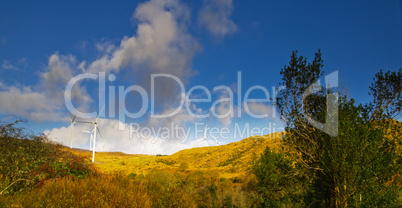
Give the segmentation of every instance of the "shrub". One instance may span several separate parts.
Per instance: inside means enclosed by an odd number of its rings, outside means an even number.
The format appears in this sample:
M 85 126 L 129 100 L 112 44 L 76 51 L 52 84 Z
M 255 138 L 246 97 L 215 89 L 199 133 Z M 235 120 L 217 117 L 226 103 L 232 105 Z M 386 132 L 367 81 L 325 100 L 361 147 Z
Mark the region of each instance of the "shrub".
M 150 197 L 151 201 L 151 206 L 154 207 L 195 207 L 195 203 L 191 196 L 189 192 L 188 192 L 180 186 L 177 179 L 170 173 L 166 171 L 158 170 L 154 170 L 145 177 L 145 181 L 147 185 L 148 193 Z
M 1 123 L 0 128 L 0 192 L 3 194 L 20 192 L 33 187 L 42 186 L 46 180 L 58 178 L 70 175 L 78 177 L 84 177 L 96 172 L 94 168 L 82 158 L 62 150 L 63 146 L 52 143 L 44 135 L 36 136 L 28 134 L 25 130 L 18 126 L 21 121 L 17 120 L 16 122 L 10 123 Z

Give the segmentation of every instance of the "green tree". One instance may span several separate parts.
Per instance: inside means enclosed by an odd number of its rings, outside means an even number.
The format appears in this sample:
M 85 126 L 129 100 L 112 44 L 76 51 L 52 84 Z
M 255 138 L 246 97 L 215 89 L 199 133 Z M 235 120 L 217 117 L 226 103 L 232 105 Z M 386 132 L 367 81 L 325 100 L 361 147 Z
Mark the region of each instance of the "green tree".
M 267 147 L 259 160 L 255 163 L 253 167 L 253 171 L 256 176 L 258 181 L 257 188 L 257 192 L 259 193 L 258 200 L 258 204 L 262 207 L 282 207 L 288 205 L 295 202 L 293 199 L 296 192 L 296 178 L 295 169 L 292 165 L 292 161 L 284 157 L 283 153 L 278 153 L 274 152 L 268 147 Z
M 397 189 L 395 176 L 399 173 L 400 163 L 399 157 L 396 153 L 396 140 L 387 139 L 386 133 L 390 128 L 391 118 L 400 116 L 401 102 L 400 92 L 401 70 L 397 72 L 378 73 L 371 88 L 371 93 L 374 97 L 373 101 L 366 105 L 358 104 L 341 91 L 334 89 L 317 88 L 314 84 L 319 77 L 323 75 L 321 54 L 318 50 L 312 63 L 307 63 L 307 59 L 292 52 L 290 63 L 281 70 L 282 84 L 287 88 L 277 93 L 275 104 L 281 116 L 286 122 L 286 136 L 284 140 L 284 145 L 287 149 L 286 154 L 291 157 L 309 178 L 309 188 L 306 194 L 305 204 L 312 207 L 350 207 L 366 206 L 385 207 L 396 206 Z M 336 136 L 332 136 L 317 128 L 317 124 L 312 126 L 310 118 L 323 123 L 327 122 L 335 124 L 328 129 L 334 128 L 338 125 Z M 338 93 L 338 99 L 327 99 L 328 94 Z M 328 112 L 328 106 L 336 106 L 336 112 Z M 312 90 L 307 96 L 305 96 L 308 90 Z M 337 116 L 326 115 L 336 113 Z M 334 121 L 328 120 L 335 117 Z

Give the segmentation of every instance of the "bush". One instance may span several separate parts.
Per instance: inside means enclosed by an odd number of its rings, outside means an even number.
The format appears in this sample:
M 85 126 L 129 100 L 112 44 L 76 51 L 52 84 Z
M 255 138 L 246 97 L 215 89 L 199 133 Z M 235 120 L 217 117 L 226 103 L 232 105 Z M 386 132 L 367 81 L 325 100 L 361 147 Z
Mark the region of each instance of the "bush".
M 195 207 L 195 204 L 189 192 L 185 190 L 179 185 L 179 181 L 170 173 L 166 171 L 158 170 L 154 170 L 148 174 L 145 178 L 145 183 L 146 181 L 148 193 L 151 199 L 151 206 L 154 207 Z
M 94 168 L 82 158 L 62 150 L 62 146 L 50 142 L 45 135 L 37 136 L 27 134 L 25 130 L 17 126 L 23 121 L 17 120 L 16 122 L 10 123 L 2 123 L 0 127 L 0 192 L 3 194 L 20 192 L 33 187 L 41 187 L 46 180 L 58 178 L 66 176 L 84 177 L 96 172 Z

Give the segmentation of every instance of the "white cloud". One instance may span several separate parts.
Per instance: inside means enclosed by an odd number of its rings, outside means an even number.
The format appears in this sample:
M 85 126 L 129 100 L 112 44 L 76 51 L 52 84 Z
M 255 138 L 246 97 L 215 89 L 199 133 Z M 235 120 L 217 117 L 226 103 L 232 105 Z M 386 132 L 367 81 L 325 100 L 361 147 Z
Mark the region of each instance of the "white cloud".
M 110 42 L 105 40 L 106 39 L 102 39 L 100 42 L 96 42 L 95 45 L 96 49 L 101 53 L 108 54 L 112 53 L 115 49 L 115 45 Z
M 75 59 L 72 55 L 62 56 L 56 53 L 51 55 L 45 72 L 43 72 L 39 75 L 41 79 L 38 85 L 33 87 L 30 86 L 14 87 L 7 86 L 3 84 L 0 90 L 0 114 L 6 114 L 25 117 L 30 120 L 37 121 L 58 121 L 62 120 L 61 112 L 64 112 L 64 90 L 67 83 L 72 77 L 72 74 L 77 70 L 77 64 Z M 78 84 L 72 89 L 72 99 L 75 100 L 80 108 L 84 108 L 91 101 L 84 88 L 80 88 Z
M 191 65 L 194 54 L 199 48 L 199 43 L 187 32 L 187 23 L 189 20 L 189 9 L 175 0 L 152 0 L 141 4 L 136 8 L 133 17 L 138 23 L 136 34 L 130 37 L 124 37 L 119 46 L 115 47 L 107 46 L 111 53 L 107 54 L 91 63 L 88 68 L 88 72 L 110 71 L 131 70 L 135 72 L 141 86 L 148 90 L 150 89 L 150 82 L 151 74 L 162 73 L 166 73 L 178 77 L 185 85 L 194 72 L 191 70 Z M 155 90 L 157 99 L 164 103 L 173 101 L 171 94 L 177 94 L 177 83 L 173 82 L 169 79 L 160 79 L 158 83 L 157 89 Z M 97 46 L 102 50 L 106 46 Z
M 0 114 L 4 114 L 27 117 L 26 118 L 38 121 L 54 121 L 60 119 L 56 112 L 56 108 L 48 98 L 46 94 L 38 92 L 32 91 L 32 89 L 28 87 L 24 87 L 22 90 L 16 87 L 10 87 L 2 85 L 2 89 L 0 92 Z
M 71 79 L 74 73 L 78 71 L 77 69 L 82 68 L 82 64 L 77 64 L 76 58 L 71 55 L 60 55 L 56 53 L 50 56 L 48 64 L 48 71 L 41 73 L 42 85 L 45 89 L 45 91 L 50 97 L 57 105 L 64 105 L 64 93 L 66 85 Z M 72 90 L 72 99 L 77 101 L 82 107 L 89 103 L 91 99 L 84 88 L 80 88 L 77 83 Z
M 273 115 L 273 106 L 271 105 L 267 105 L 264 103 L 260 102 L 256 102 L 250 101 L 252 102 L 243 103 L 243 112 L 250 114 L 249 113 L 256 115 L 257 117 L 264 116 L 264 118 L 272 117 Z M 247 110 L 246 108 L 245 104 L 246 106 L 247 104 Z M 246 111 L 248 110 L 249 112 Z
M 186 95 L 184 92 L 179 95 L 178 94 L 176 100 L 180 100 L 183 101 L 183 106 L 175 106 L 177 107 L 170 106 L 166 106 L 166 108 L 160 113 L 156 113 L 158 117 L 158 115 L 168 115 L 173 114 L 173 116 L 170 116 L 165 119 L 160 119 L 155 117 L 151 117 L 150 121 L 149 119 L 149 124 L 154 125 L 158 123 L 171 123 L 171 122 L 180 124 L 185 123 L 189 121 L 191 121 L 195 119 L 196 118 L 192 116 L 187 112 L 186 105 L 191 106 L 190 108 L 194 111 L 199 112 L 203 110 L 198 108 L 194 105 L 192 105 L 190 100 Z
M 28 65 L 27 60 L 26 58 L 22 58 L 20 59 L 19 59 L 14 63 L 8 60 L 3 60 L 2 65 L 1 63 L 1 68 L 6 69 L 4 70 L 20 71 L 24 70 Z
M 233 9 L 233 0 L 203 0 L 203 5 L 199 13 L 198 20 L 199 24 L 203 26 L 213 35 L 219 38 L 222 38 L 227 35 L 234 33 L 237 29 L 236 24 L 230 19 Z
M 3 60 L 2 67 L 4 69 L 9 70 L 13 70 L 18 71 L 21 70 L 17 67 L 13 65 L 7 60 Z

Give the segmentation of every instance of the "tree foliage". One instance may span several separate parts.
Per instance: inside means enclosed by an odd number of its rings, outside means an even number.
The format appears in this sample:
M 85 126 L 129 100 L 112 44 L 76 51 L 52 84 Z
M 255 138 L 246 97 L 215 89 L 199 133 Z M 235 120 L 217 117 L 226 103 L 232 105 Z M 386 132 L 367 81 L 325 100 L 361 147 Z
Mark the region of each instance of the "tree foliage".
M 268 146 L 254 166 L 253 171 L 257 178 L 258 179 L 257 192 L 259 194 L 258 198 L 258 202 L 259 206 L 266 207 L 281 207 L 284 205 L 289 205 L 297 203 L 297 189 L 298 189 L 296 176 L 297 176 L 295 167 L 293 167 L 291 160 L 287 158 L 281 153 L 274 152 Z
M 338 89 L 317 88 L 306 95 L 306 91 L 316 88 L 314 84 L 319 77 L 323 75 L 321 54 L 318 50 L 312 62 L 308 63 L 306 58 L 297 55 L 297 52 L 292 52 L 290 63 L 281 70 L 282 84 L 287 87 L 278 93 L 275 102 L 281 116 L 286 122 L 286 136 L 283 143 L 287 154 L 304 173 L 309 177 L 308 190 L 305 194 L 305 203 L 311 207 L 348 207 L 367 206 L 386 207 L 395 206 L 398 189 L 397 182 L 401 165 L 400 155 L 396 154 L 396 145 L 400 139 L 400 134 L 392 139 L 386 136 L 394 133 L 392 126 L 395 121 L 390 119 L 400 117 L 401 102 L 401 72 L 380 72 L 375 76 L 374 81 L 370 89 L 373 96 L 373 101 L 365 105 L 359 104 Z M 328 122 L 329 113 L 337 113 L 336 122 L 338 126 L 336 136 L 331 136 L 323 131 L 311 122 L 311 118 L 321 123 Z M 336 106 L 337 112 L 327 112 L 328 105 Z M 330 94 L 338 95 L 338 99 L 332 100 L 327 99 Z
M 388 71 L 384 73 L 382 70 L 376 74 L 370 87 L 370 92 L 369 94 L 373 96 L 373 100 L 369 104 L 365 105 L 365 113 L 369 116 L 371 120 L 395 119 L 399 119 L 402 105 L 402 68 L 397 71 Z

